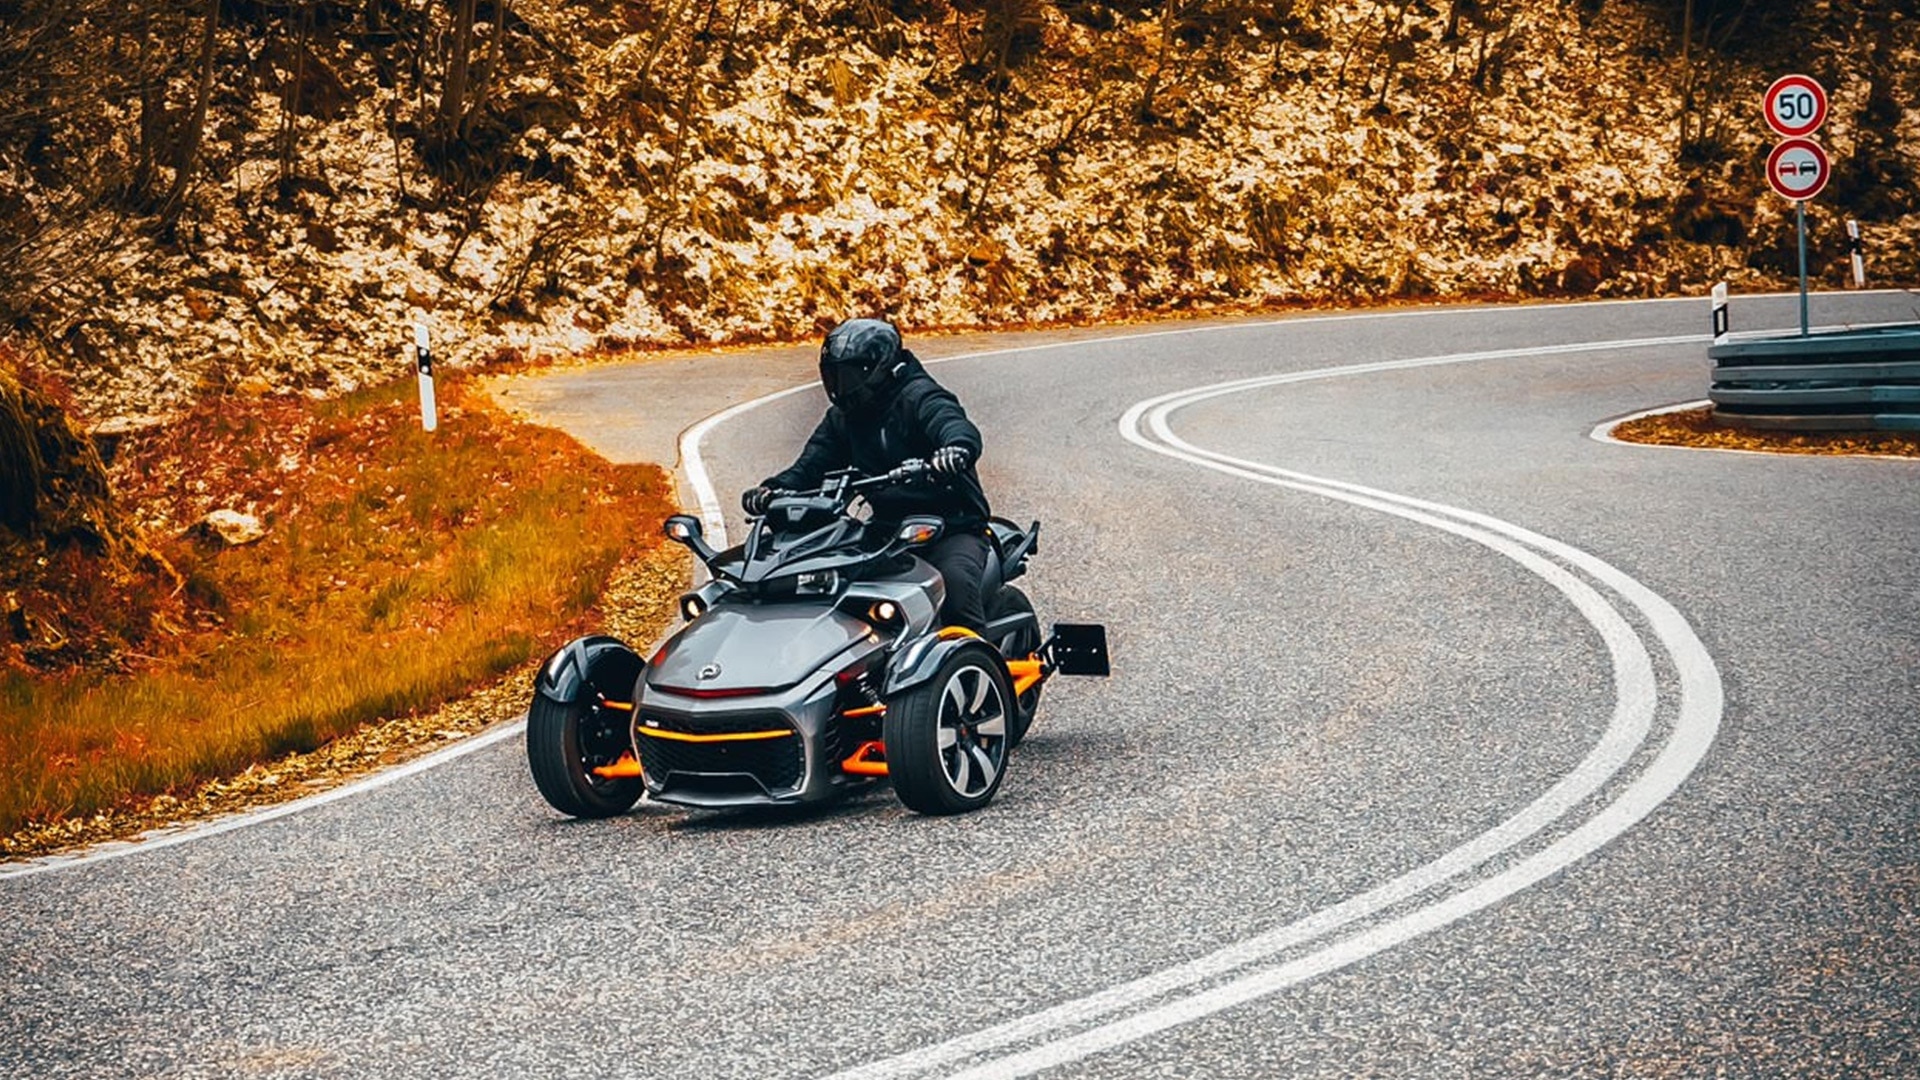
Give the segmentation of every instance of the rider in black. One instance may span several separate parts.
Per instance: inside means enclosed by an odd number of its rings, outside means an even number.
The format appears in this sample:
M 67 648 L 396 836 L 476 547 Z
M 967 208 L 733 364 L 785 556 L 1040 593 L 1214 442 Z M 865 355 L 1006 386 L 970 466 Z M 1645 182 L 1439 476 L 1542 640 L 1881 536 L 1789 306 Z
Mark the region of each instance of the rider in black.
M 750 516 L 763 514 L 777 490 L 815 488 L 831 470 L 850 466 L 870 475 L 882 474 L 909 459 L 927 460 L 940 483 L 884 488 L 867 493 L 875 521 L 895 522 L 910 514 L 934 514 L 946 521 L 942 537 L 922 553 L 945 580 L 946 598 L 940 613 L 945 623 L 982 631 L 986 621 L 981 585 L 990 551 L 986 533 L 990 509 L 974 466 L 982 451 L 982 437 L 953 393 L 940 386 L 902 343 L 898 330 L 886 321 L 862 318 L 845 321 L 827 334 L 820 355 L 820 377 L 831 404 L 793 465 L 744 492 L 741 505 Z

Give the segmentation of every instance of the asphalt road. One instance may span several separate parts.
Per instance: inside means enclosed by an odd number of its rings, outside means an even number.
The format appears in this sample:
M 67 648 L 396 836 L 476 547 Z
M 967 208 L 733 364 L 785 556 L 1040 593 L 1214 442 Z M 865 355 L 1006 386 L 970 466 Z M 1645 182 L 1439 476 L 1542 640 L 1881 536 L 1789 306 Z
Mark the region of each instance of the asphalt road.
M 1056 681 L 993 806 L 963 819 L 919 819 L 881 791 L 819 813 L 692 813 L 647 804 L 610 822 L 564 821 L 535 794 L 517 737 L 327 804 L 148 851 L 0 874 L 0 1074 L 27 1077 L 1538 1076 L 1916 1076 L 1920 1061 L 1920 462 L 1761 456 L 1610 445 L 1588 435 L 1606 418 L 1705 395 L 1704 302 L 1428 310 L 914 344 L 935 364 L 987 433 L 983 476 L 999 513 L 1047 523 L 1028 584 L 1043 618 L 1109 624 L 1117 672 L 1110 680 Z M 688 420 L 808 375 L 806 349 L 575 371 L 513 386 L 520 400 L 614 455 L 665 458 Z M 822 404 L 812 391 L 774 401 L 712 428 L 701 454 L 721 499 L 788 461 Z M 1912 320 L 1920 300 L 1887 295 L 1817 297 L 1816 322 Z M 1792 299 L 1736 300 L 1736 330 L 1792 326 Z

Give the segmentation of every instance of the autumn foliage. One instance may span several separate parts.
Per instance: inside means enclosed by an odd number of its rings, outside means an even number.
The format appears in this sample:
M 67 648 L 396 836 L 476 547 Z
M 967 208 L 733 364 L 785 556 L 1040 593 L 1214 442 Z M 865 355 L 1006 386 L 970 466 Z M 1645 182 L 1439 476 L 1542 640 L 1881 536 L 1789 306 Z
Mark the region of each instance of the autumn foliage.
M 27 823 L 87 814 L 135 796 L 178 790 L 283 753 L 308 750 L 370 721 L 432 707 L 532 658 L 579 626 L 616 564 L 661 543 L 655 526 L 670 510 L 664 476 L 653 466 L 612 466 L 557 432 L 511 421 L 462 383 L 442 381 L 441 429 L 424 433 L 409 382 L 318 404 L 288 399 L 210 399 L 173 423 L 125 438 L 112 468 L 121 519 L 139 524 L 174 575 L 105 579 L 102 551 L 71 547 L 74 571 L 46 590 L 12 593 L 31 625 L 57 631 L 60 647 L 25 648 L 15 635 L 11 669 L 0 671 L 0 835 Z M 266 529 L 258 540 L 231 547 L 195 524 L 218 507 L 255 516 Z M 141 606 L 164 615 L 131 626 L 114 612 Z

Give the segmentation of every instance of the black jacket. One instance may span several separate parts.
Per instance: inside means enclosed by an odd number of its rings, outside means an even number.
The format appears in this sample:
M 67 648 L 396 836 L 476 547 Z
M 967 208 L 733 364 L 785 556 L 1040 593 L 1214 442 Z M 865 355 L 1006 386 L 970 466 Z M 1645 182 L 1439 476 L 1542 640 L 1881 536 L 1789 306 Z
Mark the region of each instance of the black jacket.
M 905 366 L 887 398 L 870 413 L 851 418 L 840 406 L 830 406 L 793 464 L 762 482 L 770 488 L 799 489 L 818 487 L 830 470 L 852 466 L 869 475 L 882 473 L 909 459 L 927 459 L 942 446 L 955 445 L 967 448 L 971 462 L 977 462 L 983 449 L 982 437 L 953 393 L 940 386 L 911 352 L 903 351 Z M 953 530 L 985 527 L 991 510 L 972 463 L 961 474 L 948 480 L 884 488 L 867 493 L 876 518 L 892 522 L 912 513 L 940 515 Z

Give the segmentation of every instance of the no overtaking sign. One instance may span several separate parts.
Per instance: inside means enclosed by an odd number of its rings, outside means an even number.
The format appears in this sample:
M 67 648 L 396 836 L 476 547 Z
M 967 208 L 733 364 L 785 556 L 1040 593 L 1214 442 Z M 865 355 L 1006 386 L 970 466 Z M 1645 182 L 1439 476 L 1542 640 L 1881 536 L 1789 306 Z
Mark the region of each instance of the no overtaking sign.
M 1831 170 L 1828 156 L 1819 144 L 1807 138 L 1788 138 L 1779 143 L 1769 154 L 1766 167 L 1768 180 L 1773 190 L 1786 199 L 1798 201 L 1814 198 L 1827 185 Z

